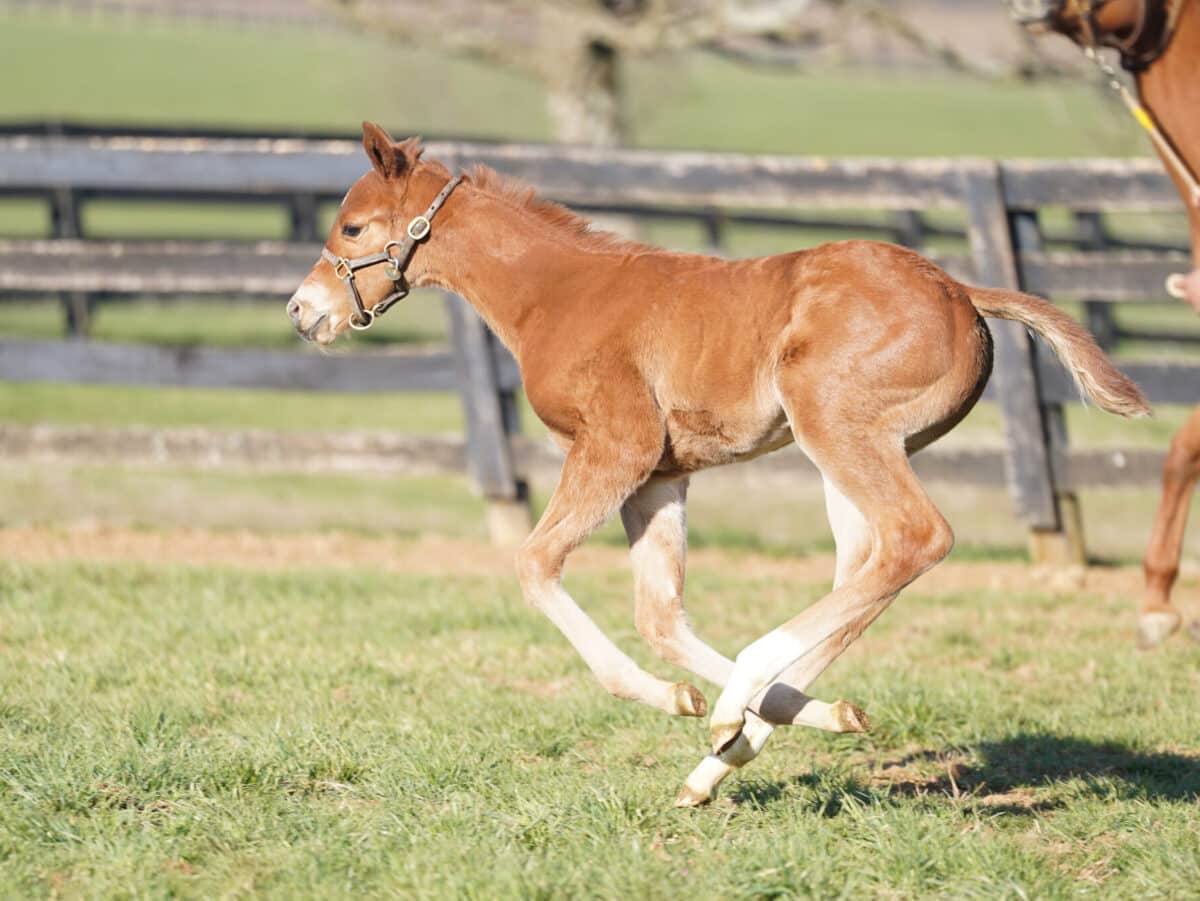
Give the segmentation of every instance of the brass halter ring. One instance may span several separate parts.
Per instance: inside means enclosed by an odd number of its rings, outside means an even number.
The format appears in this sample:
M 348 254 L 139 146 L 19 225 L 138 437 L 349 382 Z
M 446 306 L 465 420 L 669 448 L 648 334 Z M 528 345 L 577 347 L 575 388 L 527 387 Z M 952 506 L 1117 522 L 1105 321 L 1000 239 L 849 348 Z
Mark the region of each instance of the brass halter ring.
M 403 240 L 389 240 L 379 252 L 354 258 L 335 255 L 328 247 L 322 247 L 321 258 L 330 263 L 336 276 L 343 282 L 355 309 L 349 320 L 350 327 L 359 331 L 367 330 L 380 315 L 409 293 L 405 272 L 417 245 L 430 235 L 432 220 L 451 193 L 464 178 L 461 174 L 446 184 L 423 214 L 416 216 L 408 223 Z M 394 284 L 394 290 L 371 308 L 365 306 L 357 288 L 355 276 L 356 270 L 385 263 L 384 273 Z
M 359 331 L 365 331 L 374 323 L 376 315 L 373 309 L 364 308 L 350 317 L 348 321 L 349 326 L 354 330 Z M 362 317 L 361 322 L 358 317 Z

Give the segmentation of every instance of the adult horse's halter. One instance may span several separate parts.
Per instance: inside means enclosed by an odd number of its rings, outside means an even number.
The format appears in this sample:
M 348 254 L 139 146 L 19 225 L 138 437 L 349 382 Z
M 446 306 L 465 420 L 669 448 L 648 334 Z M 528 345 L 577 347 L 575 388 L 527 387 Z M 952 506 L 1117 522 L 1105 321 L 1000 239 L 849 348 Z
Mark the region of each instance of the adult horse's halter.
M 1136 24 L 1134 28 L 1126 38 L 1120 39 L 1114 34 L 1097 35 L 1095 16 L 1098 10 L 1111 0 L 1069 0 L 1081 24 L 1085 39 L 1090 46 L 1115 48 L 1120 54 L 1122 67 L 1131 72 L 1140 72 L 1149 66 L 1165 52 L 1170 42 L 1186 0 L 1175 0 L 1174 6 L 1167 0 L 1156 4 L 1150 0 L 1140 0 Z M 1157 29 L 1157 37 L 1152 33 L 1152 29 Z M 1144 43 L 1150 37 L 1150 43 Z
M 326 247 L 322 247 L 321 256 L 333 266 L 335 275 L 343 281 L 357 310 L 348 322 L 354 330 L 365 330 L 394 304 L 408 295 L 410 289 L 404 275 L 417 244 L 430 236 L 433 218 L 453 191 L 463 180 L 464 176 L 459 175 L 447 183 L 424 212 L 408 222 L 403 240 L 389 240 L 382 251 L 354 258 L 339 257 Z M 393 291 L 371 308 L 365 308 L 356 284 L 355 271 L 385 262 L 385 273 L 393 283 Z
M 1134 97 L 1113 68 L 1098 54 L 1101 47 L 1117 49 L 1121 54 L 1122 67 L 1136 74 L 1142 71 L 1162 55 L 1169 46 L 1182 11 L 1189 0 L 1177 0 L 1169 7 L 1170 0 L 1155 5 L 1156 23 L 1160 28 L 1157 41 L 1145 48 L 1137 49 L 1151 25 L 1150 0 L 1141 0 L 1136 28 L 1123 42 L 1110 34 L 1102 35 L 1098 42 L 1095 18 L 1096 11 L 1111 0 L 1009 0 L 1014 17 L 1023 26 L 1048 23 L 1069 3 L 1080 23 L 1082 41 L 1077 41 L 1090 61 L 1099 69 L 1135 120 L 1147 133 L 1169 169 L 1187 186 L 1193 204 L 1200 207 L 1200 181 L 1181 156 L 1148 109 Z M 1185 297 L 1180 275 L 1167 278 L 1166 289 L 1171 296 L 1181 298 Z
M 1120 54 L 1122 67 L 1131 72 L 1143 71 L 1164 53 L 1172 38 L 1180 15 L 1187 0 L 1155 2 L 1151 0 L 1140 0 L 1135 28 L 1123 39 L 1112 33 L 1101 32 L 1096 21 L 1096 14 L 1112 0 L 1008 0 L 1013 16 L 1022 26 L 1044 25 L 1066 9 L 1074 13 L 1079 22 L 1083 46 L 1094 50 L 1102 47 L 1116 49 Z

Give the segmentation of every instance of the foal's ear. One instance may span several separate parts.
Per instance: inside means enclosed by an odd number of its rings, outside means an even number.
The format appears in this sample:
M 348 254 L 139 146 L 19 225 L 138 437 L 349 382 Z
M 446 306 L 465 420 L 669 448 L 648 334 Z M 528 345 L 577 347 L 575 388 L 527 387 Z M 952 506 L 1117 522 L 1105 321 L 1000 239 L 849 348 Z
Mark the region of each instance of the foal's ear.
M 411 138 L 398 143 L 379 125 L 364 120 L 363 125 L 363 147 L 375 170 L 385 179 L 395 178 L 415 166 L 423 150 L 419 138 Z

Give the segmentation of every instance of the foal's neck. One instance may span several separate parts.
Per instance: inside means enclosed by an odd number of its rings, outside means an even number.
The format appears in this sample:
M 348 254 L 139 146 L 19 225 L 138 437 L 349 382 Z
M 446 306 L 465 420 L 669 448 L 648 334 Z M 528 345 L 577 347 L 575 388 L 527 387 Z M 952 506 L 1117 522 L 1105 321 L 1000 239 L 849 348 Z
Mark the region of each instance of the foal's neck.
M 599 273 L 607 268 L 602 255 L 584 247 L 577 237 L 546 222 L 513 200 L 466 182 L 455 191 L 444 218 L 435 223 L 433 237 L 417 255 L 413 282 L 418 285 L 433 285 L 453 292 L 468 300 L 504 344 L 519 357 L 522 336 L 531 321 L 542 321 L 563 305 L 554 303 L 554 295 L 569 289 L 569 282 L 591 267 Z

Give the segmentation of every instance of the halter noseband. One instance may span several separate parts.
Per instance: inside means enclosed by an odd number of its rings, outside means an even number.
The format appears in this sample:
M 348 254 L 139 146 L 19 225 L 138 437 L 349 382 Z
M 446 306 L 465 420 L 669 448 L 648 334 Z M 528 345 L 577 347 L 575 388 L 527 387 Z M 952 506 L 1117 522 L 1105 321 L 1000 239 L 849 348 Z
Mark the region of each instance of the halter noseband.
M 464 179 L 459 175 L 447 183 L 424 212 L 408 222 L 403 240 L 389 240 L 382 251 L 355 258 L 339 257 L 326 247 L 322 248 L 321 257 L 332 265 L 336 276 L 343 281 L 356 309 L 348 323 L 356 330 L 365 330 L 394 304 L 408 295 L 409 289 L 405 273 L 417 244 L 430 236 L 432 220 L 453 191 Z M 385 262 L 385 274 L 393 283 L 393 291 L 371 308 L 365 308 L 356 284 L 355 273 L 359 270 Z

